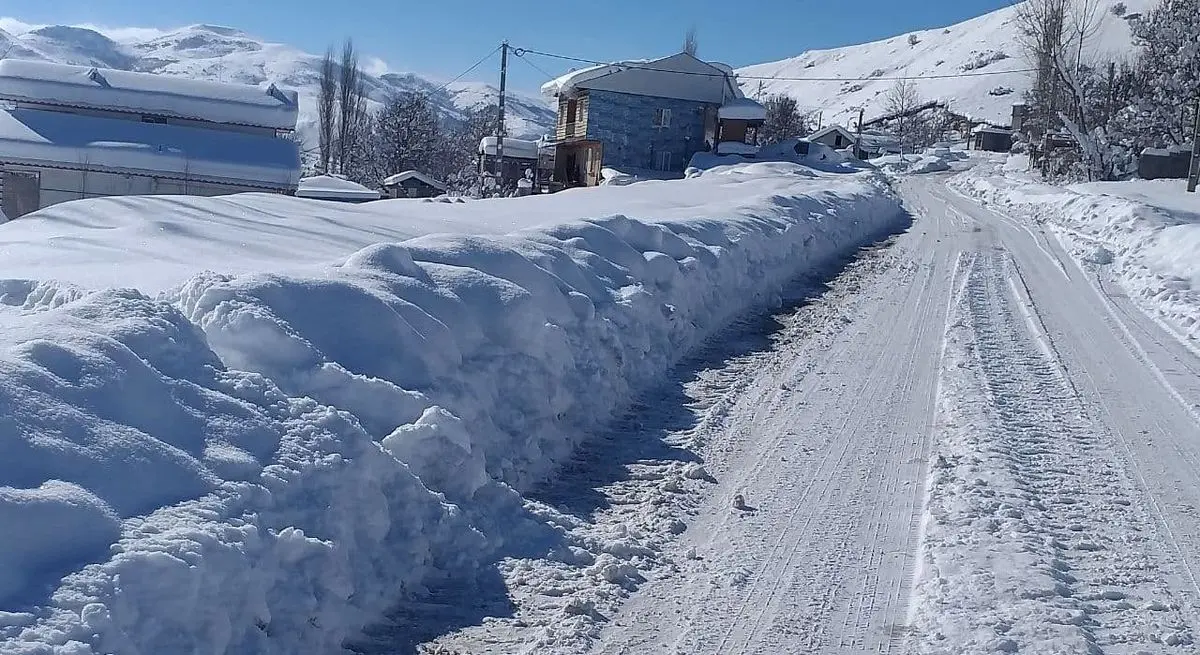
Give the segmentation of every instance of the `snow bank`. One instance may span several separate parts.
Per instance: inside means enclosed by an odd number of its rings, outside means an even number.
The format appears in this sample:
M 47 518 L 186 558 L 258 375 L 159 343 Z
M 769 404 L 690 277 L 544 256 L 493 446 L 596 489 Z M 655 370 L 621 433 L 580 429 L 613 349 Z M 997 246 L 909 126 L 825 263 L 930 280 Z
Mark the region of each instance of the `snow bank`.
M 1107 270 L 1143 310 L 1160 320 L 1195 349 L 1200 348 L 1200 199 L 1187 194 L 1182 180 L 1163 180 L 1078 184 L 1063 188 L 1037 182 L 1008 163 L 987 162 L 951 180 L 955 189 L 979 199 L 1020 213 L 1053 228 L 1073 255 L 1084 264 L 1102 272 Z
M 317 175 L 300 179 L 295 195 L 302 198 L 353 201 L 367 201 L 378 200 L 381 196 L 380 192 L 344 178 L 327 175 Z
M 774 302 L 782 284 L 891 228 L 900 208 L 882 180 L 869 174 L 833 176 L 781 163 L 744 165 L 698 179 L 565 194 L 558 199 L 467 203 L 387 203 L 397 212 L 491 209 L 492 213 L 574 204 L 559 224 L 494 236 L 434 235 L 364 247 L 333 266 L 298 273 L 199 274 L 154 298 L 135 290 L 90 290 L 51 281 L 0 281 L 0 520 L 23 540 L 0 548 L 0 651 L 17 653 L 254 652 L 330 652 L 400 599 L 516 548 L 546 548 L 548 525 L 533 539 L 518 494 L 551 473 L 582 437 L 622 407 L 634 388 L 660 375 L 702 340 L 754 305 Z M 592 218 L 591 193 L 618 194 L 648 218 L 614 215 Z M 728 201 L 681 218 L 650 218 L 689 198 L 709 194 Z M 292 216 L 296 230 L 325 222 L 309 203 L 310 214 Z M 295 212 L 306 204 L 282 197 L 278 206 Z
M 943 156 L 935 154 L 926 154 L 924 155 L 890 155 L 874 159 L 870 162 L 880 169 L 892 173 L 925 174 L 951 170 L 951 166 Z

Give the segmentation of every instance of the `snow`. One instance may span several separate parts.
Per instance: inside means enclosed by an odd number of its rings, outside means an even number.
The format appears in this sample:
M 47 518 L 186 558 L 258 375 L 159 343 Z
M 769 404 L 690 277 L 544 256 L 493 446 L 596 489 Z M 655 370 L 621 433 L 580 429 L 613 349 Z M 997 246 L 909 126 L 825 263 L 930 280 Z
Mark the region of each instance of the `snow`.
M 382 186 L 396 186 L 409 179 L 416 179 L 430 186 L 443 191 L 446 189 L 445 184 L 433 178 L 418 171 L 410 170 L 394 174 L 387 177 L 382 181 Z
M 718 119 L 727 120 L 762 121 L 766 119 L 766 108 L 751 98 L 736 98 L 728 101 L 718 109 Z
M 265 88 L 239 84 L 229 84 L 136 72 L 13 59 L 0 60 L 0 100 L 100 109 L 287 130 L 295 129 L 298 109 L 297 93 L 269 85 Z
M 952 169 L 945 157 L 935 154 L 925 154 L 921 155 L 889 155 L 872 159 L 871 163 L 876 167 L 882 170 L 895 173 L 924 174 L 948 171 Z
M 759 146 L 748 144 L 743 142 L 729 141 L 718 142 L 715 152 L 719 155 L 756 155 L 759 151 Z
M 458 581 L 512 548 L 537 549 L 556 528 L 528 510 L 522 496 L 570 454 L 579 438 L 603 425 L 631 396 L 743 311 L 776 301 L 782 285 L 866 241 L 898 219 L 898 207 L 885 182 L 871 174 L 833 175 L 778 163 L 745 165 L 697 179 L 563 192 L 552 196 L 459 203 L 396 201 L 337 206 L 266 194 L 211 198 L 136 197 L 79 201 L 41 210 L 0 228 L 5 277 L 0 295 L 0 518 L 25 540 L 0 546 L 0 651 L 61 653 L 206 652 L 332 652 L 394 604 L 442 581 Z M 619 583 L 630 571 L 610 554 L 603 578 Z
M 644 67 L 652 64 L 655 60 L 641 59 L 616 61 L 608 64 L 596 64 L 568 72 L 543 84 L 540 89 L 542 94 L 548 99 L 556 99 L 560 94 L 569 93 L 576 88 L 589 82 L 632 67 Z
M 736 78 L 730 66 L 716 62 L 704 62 L 684 52 L 652 60 L 628 60 L 596 65 L 569 72 L 542 85 L 541 92 L 548 99 L 554 99 L 563 94 L 569 94 L 578 89 L 597 88 L 635 95 L 674 98 L 722 104 L 732 97 L 742 97 L 742 91 L 736 84 Z M 603 79 L 613 75 L 611 80 Z
M 379 192 L 344 178 L 326 175 L 319 175 L 302 178 L 295 195 L 301 198 L 333 200 L 377 200 L 382 196 Z
M 955 188 L 996 205 L 1021 210 L 1054 230 L 1078 259 L 1100 266 L 1147 312 L 1161 320 L 1194 347 L 1200 351 L 1200 198 L 1187 193 L 1185 180 L 1146 180 L 1077 184 L 1061 188 L 1034 180 L 1018 166 L 1005 168 L 997 161 L 986 161 L 955 180 Z
M 107 169 L 189 179 L 211 179 L 240 184 L 287 188 L 298 183 L 300 165 L 298 147 L 294 141 L 268 136 L 150 123 L 29 109 L 0 109 L 0 160 L 13 163 L 35 165 L 60 164 L 70 168 Z
M 822 112 L 824 121 L 851 125 L 857 119 L 859 106 L 866 109 L 866 120 L 885 115 L 884 96 L 898 77 L 914 77 L 918 93 L 924 99 L 948 103 L 950 110 L 974 120 L 1010 125 L 1013 106 L 1032 85 L 1032 76 L 1019 70 L 1032 68 L 1020 47 L 1015 5 L 947 27 L 913 32 L 919 42 L 910 46 L 909 33 L 868 43 L 825 50 L 807 51 L 793 58 L 738 68 L 739 81 L 746 93 L 756 93 L 762 77 L 762 97 L 781 93 L 794 97 L 803 109 Z M 1132 48 L 1128 21 L 1109 12 L 1107 5 L 1100 7 L 1101 26 L 1088 47 L 1100 55 L 1129 53 Z M 1142 12 L 1157 4 L 1156 0 L 1124 0 L 1129 13 Z M 931 77 L 973 73 L 1001 73 L 970 77 Z M 1009 94 L 991 95 L 999 87 L 1013 90 Z M 796 81 L 775 78 L 801 78 Z
M 516 139 L 504 137 L 504 157 L 508 158 L 531 159 L 538 159 L 540 141 Z M 496 156 L 498 145 L 498 137 L 490 136 L 482 139 L 479 145 L 479 153 L 492 156 Z

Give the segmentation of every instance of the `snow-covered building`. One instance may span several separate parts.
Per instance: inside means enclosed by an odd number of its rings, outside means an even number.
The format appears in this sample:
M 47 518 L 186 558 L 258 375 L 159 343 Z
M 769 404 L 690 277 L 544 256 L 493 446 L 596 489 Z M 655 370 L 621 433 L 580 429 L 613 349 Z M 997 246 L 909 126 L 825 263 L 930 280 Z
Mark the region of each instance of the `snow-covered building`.
M 247 191 L 292 192 L 300 177 L 299 146 L 292 137 L 298 116 L 297 94 L 271 85 L 264 88 L 202 81 L 143 73 L 10 59 L 0 61 L 0 206 L 11 219 L 55 203 L 97 196 L 161 194 L 218 195 Z
M 408 170 L 389 176 L 382 181 L 382 186 L 388 197 L 393 198 L 413 198 L 434 197 L 445 193 L 447 188 L 445 184 L 428 175 L 414 170 Z
M 478 148 L 479 162 L 479 170 L 482 175 L 495 174 L 497 169 L 497 156 L 501 157 L 499 185 L 505 189 L 515 189 L 520 180 L 526 179 L 528 171 L 531 176 L 538 172 L 542 141 L 518 139 L 504 137 L 502 155 L 498 146 L 498 139 L 495 135 L 482 138 Z
M 1011 150 L 1013 143 L 1013 130 L 986 124 L 982 124 L 971 130 L 972 138 L 972 147 L 976 150 L 999 152 L 1007 152 Z
M 318 200 L 353 203 L 360 203 L 378 200 L 383 196 L 380 192 L 344 178 L 330 175 L 317 175 L 301 179 L 295 192 L 296 197 Z
M 558 116 L 554 144 L 554 180 L 566 186 L 595 185 L 601 181 L 601 168 L 608 167 L 628 173 L 644 171 L 681 175 L 694 153 L 715 149 L 721 137 L 719 110 L 729 104 L 729 121 L 743 123 L 742 130 L 750 127 L 745 112 L 758 111 L 747 103 L 738 102 L 744 98 L 731 67 L 724 64 L 703 61 L 685 52 L 658 59 L 614 62 L 573 71 L 542 86 L 542 93 L 557 100 Z M 730 140 L 738 127 L 730 124 Z
M 840 150 L 851 146 L 855 144 L 857 140 L 857 136 L 841 125 L 834 124 L 825 127 L 813 133 L 806 137 L 808 141 L 821 143 L 835 150 Z

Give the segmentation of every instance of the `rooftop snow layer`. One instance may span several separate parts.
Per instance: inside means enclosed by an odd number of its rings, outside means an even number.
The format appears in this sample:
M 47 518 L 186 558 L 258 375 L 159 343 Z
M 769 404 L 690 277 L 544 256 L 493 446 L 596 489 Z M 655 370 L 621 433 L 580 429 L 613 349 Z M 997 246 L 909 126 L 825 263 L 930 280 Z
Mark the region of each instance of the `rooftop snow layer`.
M 180 179 L 208 179 L 274 188 L 294 186 L 298 182 L 300 165 L 298 147 L 294 141 L 274 137 L 89 116 L 29 109 L 0 110 L 0 161 L 25 164 L 43 164 L 68 168 L 112 169 Z
M 577 89 L 595 89 L 649 96 L 685 99 L 716 103 L 743 96 L 731 67 L 720 62 L 705 62 L 685 53 L 677 54 L 653 60 L 628 60 L 592 66 L 568 73 L 541 86 L 542 94 L 552 98 L 564 93 L 568 94 Z
M 194 80 L 171 76 L 13 59 L 0 60 L 0 100 L 28 102 L 165 116 L 221 123 L 290 130 L 295 129 L 298 115 L 298 97 L 295 91 L 284 91 L 272 86 L 265 88 L 247 85 Z
M 382 186 L 392 186 L 400 184 L 405 181 L 411 179 L 416 179 L 428 185 L 443 191 L 447 188 L 445 184 L 427 175 L 415 170 L 410 170 L 388 176 L 382 182 Z
M 523 159 L 538 159 L 539 141 L 515 139 L 504 137 L 504 156 Z M 479 146 L 479 153 L 495 157 L 497 150 L 497 137 L 489 136 L 482 139 Z
M 295 195 L 299 197 L 313 199 L 348 200 L 377 200 L 382 196 L 378 191 L 370 189 L 362 185 L 343 178 L 325 175 L 301 178 Z
M 750 98 L 738 98 L 728 101 L 718 109 L 718 119 L 733 120 L 761 121 L 766 119 L 766 111 L 765 107 L 756 101 Z

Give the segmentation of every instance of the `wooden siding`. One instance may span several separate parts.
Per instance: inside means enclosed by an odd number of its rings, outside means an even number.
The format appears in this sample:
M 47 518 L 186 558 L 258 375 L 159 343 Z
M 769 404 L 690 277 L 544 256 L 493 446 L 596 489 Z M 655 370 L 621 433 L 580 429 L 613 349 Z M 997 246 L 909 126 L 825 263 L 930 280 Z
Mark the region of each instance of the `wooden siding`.
M 576 138 L 582 138 L 587 134 L 588 110 L 590 103 L 588 94 L 584 92 L 570 97 L 563 96 L 559 97 L 556 133 L 555 138 L 559 141 Z M 575 119 L 573 123 L 568 123 L 569 113 L 569 105 L 573 100 L 576 104 Z

